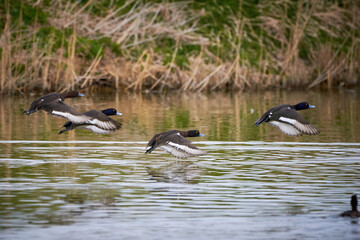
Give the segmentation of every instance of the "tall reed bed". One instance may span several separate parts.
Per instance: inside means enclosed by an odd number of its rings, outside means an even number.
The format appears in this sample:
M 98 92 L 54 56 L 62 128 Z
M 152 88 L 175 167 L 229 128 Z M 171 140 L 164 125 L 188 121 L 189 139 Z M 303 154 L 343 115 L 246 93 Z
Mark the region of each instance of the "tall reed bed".
M 238 90 L 270 88 L 309 88 L 319 86 L 330 88 L 341 85 L 358 85 L 360 57 L 359 43 L 360 15 L 360 3 L 352 0 L 338 1 L 261 1 L 254 3 L 247 1 L 211 1 L 204 3 L 193 1 L 152 1 L 130 0 L 120 4 L 115 1 L 58 1 L 54 0 L 13 2 L 6 0 L 1 7 L 0 21 L 1 35 L 0 91 L 4 93 L 20 92 L 37 90 L 46 91 L 60 91 L 97 86 L 109 86 L 113 88 L 133 91 L 174 89 L 184 91 Z

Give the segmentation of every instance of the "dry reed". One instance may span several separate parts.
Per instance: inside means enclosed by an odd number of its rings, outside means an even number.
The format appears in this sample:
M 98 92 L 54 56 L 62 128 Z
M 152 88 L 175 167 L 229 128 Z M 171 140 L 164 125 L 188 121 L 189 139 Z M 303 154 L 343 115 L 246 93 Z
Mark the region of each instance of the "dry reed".
M 341 8 L 335 4 L 313 1 L 299 1 L 296 6 L 288 1 L 265 2 L 257 5 L 261 16 L 250 18 L 242 14 L 243 9 L 239 9 L 239 13 L 225 16 L 231 24 L 224 25 L 222 31 L 206 33 L 199 21 L 204 14 L 212 14 L 200 10 L 188 9 L 191 2 L 172 2 L 156 3 L 137 0 L 126 1 L 125 5 L 121 7 L 110 6 L 107 12 L 103 16 L 92 14 L 89 8 L 99 3 L 95 1 L 89 1 L 82 5 L 78 2 L 73 3 L 53 0 L 49 6 L 38 6 L 42 3 L 28 3 L 49 13 L 49 25 L 62 32 L 61 45 L 53 52 L 57 39 L 55 31 L 50 34 L 45 45 L 41 46 L 37 34 L 41 26 L 37 22 L 24 30 L 20 24 L 12 25 L 12 19 L 7 8 L 4 27 L 0 39 L 1 54 L 0 73 L 0 92 L 8 92 L 37 90 L 52 91 L 63 91 L 78 88 L 86 88 L 96 85 L 104 85 L 119 89 L 139 91 L 150 90 L 178 89 L 182 91 L 241 90 L 260 88 L 285 87 L 314 87 L 324 83 L 329 88 L 334 85 L 358 84 L 358 78 L 360 74 L 359 21 L 360 5 L 346 0 L 347 8 Z M 121 51 L 121 55 L 115 53 L 107 46 L 100 46 L 93 58 L 89 59 L 79 52 L 79 38 L 98 39 L 104 37 L 109 38 Z M 182 65 L 177 64 L 177 59 L 182 56 L 180 50 L 189 45 L 199 47 L 199 51 L 186 53 L 186 63 Z M 171 52 L 162 52 L 160 42 L 164 39 L 169 39 L 174 42 Z M 322 33 L 334 38 L 319 46 Z M 289 17 L 289 7 L 297 7 L 294 16 Z M 307 48 L 307 58 L 300 56 L 302 49 Z M 340 37 L 344 40 L 340 44 L 334 44 Z M 66 35 L 66 29 L 71 29 L 71 35 Z M 246 44 L 256 46 L 247 49 Z

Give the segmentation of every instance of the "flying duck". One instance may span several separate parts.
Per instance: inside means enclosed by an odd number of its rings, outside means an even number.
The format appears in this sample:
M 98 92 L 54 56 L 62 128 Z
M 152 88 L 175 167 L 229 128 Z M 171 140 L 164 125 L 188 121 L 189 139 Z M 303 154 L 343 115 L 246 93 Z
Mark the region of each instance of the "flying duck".
M 96 117 L 83 114 L 79 112 L 71 106 L 67 105 L 64 101 L 63 95 L 67 97 L 71 96 L 74 97 L 76 90 L 71 95 L 67 94 L 58 95 L 57 93 L 51 93 L 49 97 L 43 98 L 48 95 L 46 95 L 42 98 L 36 99 L 32 105 L 34 110 L 43 110 L 47 112 L 52 115 L 64 118 L 71 122 L 75 124 L 85 125 L 84 124 L 94 125 L 101 129 L 113 131 L 116 127 L 114 123 L 109 124 L 109 120 L 105 121 L 99 121 Z M 54 96 L 61 96 L 58 98 L 54 98 Z M 109 118 L 106 115 L 104 116 Z M 32 110 L 28 111 L 31 112 Z
M 199 149 L 193 145 L 190 141 L 185 138 L 187 137 L 191 137 L 206 136 L 202 134 L 197 130 L 183 131 L 175 130 L 171 130 L 162 133 L 156 134 L 148 143 L 147 147 L 151 147 L 146 150 L 146 154 L 151 152 L 158 147 L 164 150 L 172 155 L 172 156 L 185 159 L 191 156 L 198 156 L 206 154 L 206 152 Z
M 121 128 L 121 123 L 120 123 L 109 117 L 107 116 L 116 115 L 122 115 L 122 113 L 119 113 L 116 109 L 112 108 L 111 108 L 106 109 L 101 111 L 95 110 L 88 111 L 83 113 L 82 116 L 90 117 L 89 118 L 89 119 L 82 123 L 75 123 L 70 121 L 66 122 L 63 126 L 65 129 L 62 130 L 58 133 L 60 134 L 64 132 L 78 128 L 84 128 L 90 130 L 95 133 L 100 134 L 108 134 L 120 128 Z
M 339 215 L 339 216 L 346 217 L 360 217 L 360 213 L 357 209 L 358 202 L 357 197 L 357 195 L 355 194 L 353 195 L 352 195 L 350 203 L 351 203 L 352 209 L 353 210 L 349 210 L 344 212 Z
M 39 110 L 43 110 L 48 111 L 50 110 L 48 105 L 54 102 L 64 101 L 67 98 L 72 98 L 85 96 L 77 91 L 69 91 L 71 92 L 62 93 L 52 92 L 54 93 L 49 93 L 33 101 L 30 106 L 28 110 L 22 111 L 27 115 L 29 115 L 38 111 Z
M 302 102 L 295 105 L 283 104 L 272 108 L 263 114 L 255 123 L 256 127 L 257 126 L 264 122 L 276 126 L 284 133 L 291 136 L 299 136 L 303 134 L 316 135 L 321 132 L 317 129 L 307 121 L 306 121 L 304 117 L 300 115 L 297 111 L 306 109 L 311 108 L 315 108 L 315 106 L 311 105 L 307 102 Z

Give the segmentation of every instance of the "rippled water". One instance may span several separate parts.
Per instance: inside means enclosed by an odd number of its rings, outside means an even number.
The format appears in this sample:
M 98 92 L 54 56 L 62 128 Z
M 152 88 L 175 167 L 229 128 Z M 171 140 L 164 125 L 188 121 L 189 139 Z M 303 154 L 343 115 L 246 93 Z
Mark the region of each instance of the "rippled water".
M 20 112 L 35 97 L 23 98 L 11 98 L 0 103 L 0 219 L 0 239 L 245 239 L 360 239 L 359 219 L 341 218 L 337 214 L 349 209 L 350 195 L 360 191 L 360 164 L 359 107 L 355 104 L 359 99 L 357 94 L 329 96 L 325 94 L 307 93 L 303 95 L 320 108 L 301 113 L 323 132 L 318 136 L 287 137 L 271 126 L 252 127 L 253 122 L 268 106 L 280 101 L 296 103 L 301 93 L 293 94 L 276 95 L 263 102 L 259 101 L 259 95 L 237 96 L 185 96 L 181 102 L 170 96 L 113 96 L 105 99 L 68 101 L 81 109 L 113 106 L 124 113 L 122 129 L 111 135 L 99 136 L 83 130 L 57 135 L 58 129 L 65 121 L 39 113 L 26 118 Z M 147 141 L 157 132 L 175 128 L 188 129 L 198 128 L 206 137 L 193 139 L 194 144 L 207 151 L 207 155 L 186 160 L 179 160 L 157 149 L 149 155 L 144 154 Z

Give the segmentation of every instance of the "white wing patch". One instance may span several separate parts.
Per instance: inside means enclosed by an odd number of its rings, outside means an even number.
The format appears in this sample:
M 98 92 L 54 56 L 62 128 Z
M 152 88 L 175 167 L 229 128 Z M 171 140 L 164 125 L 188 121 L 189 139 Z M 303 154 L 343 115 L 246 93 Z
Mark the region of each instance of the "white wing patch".
M 272 125 L 276 126 L 284 133 L 291 136 L 299 136 L 303 134 L 296 128 L 294 126 L 287 123 L 285 123 L 277 121 L 269 121 L 268 123 Z
M 320 131 L 310 124 L 304 124 L 298 123 L 294 126 L 298 129 L 303 133 L 306 134 L 311 135 L 315 135 L 320 133 Z
M 197 148 L 192 148 L 188 146 L 179 144 L 172 142 L 168 141 L 170 142 L 167 142 L 167 144 L 175 148 L 177 148 L 189 153 L 190 154 L 195 155 L 199 154 L 204 153 L 203 151 Z
M 284 117 L 280 117 L 279 120 L 285 122 L 289 123 L 289 124 L 294 125 L 299 122 L 294 119 Z
M 167 152 L 176 157 L 181 158 L 187 158 L 191 156 L 197 156 L 204 155 L 207 153 L 197 148 L 192 148 L 188 146 L 179 144 L 172 142 L 170 142 L 170 141 L 165 144 L 167 145 L 162 145 L 160 148 L 164 149 Z
M 294 119 L 292 119 L 284 117 L 280 117 L 279 120 L 285 122 L 286 122 L 292 125 L 302 133 L 310 135 L 315 135 L 319 133 L 320 131 L 313 126 L 309 123 L 302 123 Z
M 116 130 L 117 128 L 116 124 L 115 126 L 111 121 L 99 121 L 99 120 L 94 118 L 87 122 L 94 125 L 95 125 L 99 128 L 100 128 L 104 130 Z
M 93 132 L 99 134 L 109 134 L 113 131 L 107 130 L 105 130 L 98 127 L 94 125 L 90 125 L 83 127 L 85 128 L 92 131 Z
M 160 147 L 159 148 L 164 150 L 170 154 L 175 157 L 184 159 L 189 157 L 192 155 L 189 155 L 189 154 L 185 152 L 172 147 L 168 145 L 164 145 Z
M 50 112 L 53 116 L 54 115 L 65 118 L 74 123 L 80 124 L 85 123 L 89 120 L 90 120 L 90 118 L 86 116 L 82 115 L 78 116 L 71 114 L 67 112 L 56 111 L 54 110 Z

